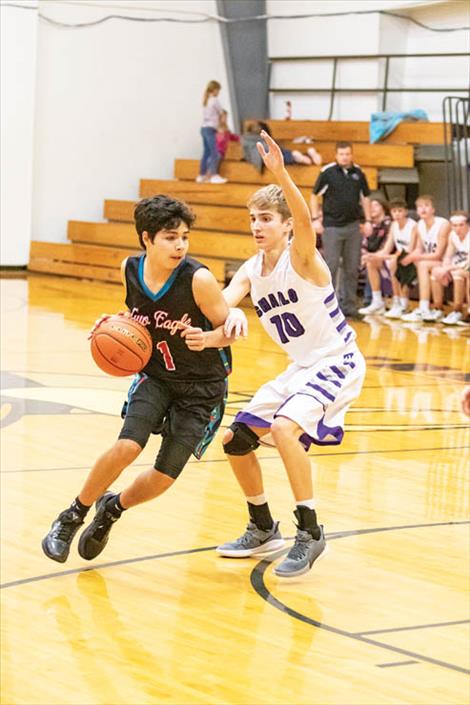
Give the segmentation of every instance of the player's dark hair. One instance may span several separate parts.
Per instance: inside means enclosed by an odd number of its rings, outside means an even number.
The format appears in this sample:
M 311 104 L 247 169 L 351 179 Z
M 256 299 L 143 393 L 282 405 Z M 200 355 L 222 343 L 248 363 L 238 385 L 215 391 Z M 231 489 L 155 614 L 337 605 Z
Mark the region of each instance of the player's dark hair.
M 182 221 L 190 228 L 194 224 L 195 216 L 188 206 L 183 202 L 164 195 L 157 195 L 153 197 L 141 200 L 136 206 L 134 212 L 135 226 L 138 234 L 141 247 L 145 250 L 145 246 L 142 235 L 145 230 L 148 234 L 150 241 L 153 243 L 156 233 L 162 230 L 169 230 L 178 228 Z

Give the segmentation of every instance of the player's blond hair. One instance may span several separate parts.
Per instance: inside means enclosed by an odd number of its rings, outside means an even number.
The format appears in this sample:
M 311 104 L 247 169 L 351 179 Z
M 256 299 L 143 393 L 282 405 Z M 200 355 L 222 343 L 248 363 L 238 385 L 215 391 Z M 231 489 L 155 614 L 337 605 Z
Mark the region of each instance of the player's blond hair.
M 292 216 L 283 192 L 281 188 L 273 183 L 256 191 L 250 198 L 247 203 L 248 208 L 256 207 L 257 209 L 264 210 L 271 210 L 279 212 L 283 222 Z

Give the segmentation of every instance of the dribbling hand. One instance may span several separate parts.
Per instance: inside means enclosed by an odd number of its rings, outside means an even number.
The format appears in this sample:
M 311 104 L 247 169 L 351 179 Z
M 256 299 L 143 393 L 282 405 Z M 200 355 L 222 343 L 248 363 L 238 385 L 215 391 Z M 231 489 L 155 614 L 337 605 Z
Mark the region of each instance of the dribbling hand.
M 108 320 L 115 315 L 126 316 L 130 315 L 129 311 L 122 311 L 115 314 L 102 314 L 102 316 L 96 320 L 93 326 L 90 330 L 86 339 L 90 340 L 95 332 L 99 327 L 103 323 Z

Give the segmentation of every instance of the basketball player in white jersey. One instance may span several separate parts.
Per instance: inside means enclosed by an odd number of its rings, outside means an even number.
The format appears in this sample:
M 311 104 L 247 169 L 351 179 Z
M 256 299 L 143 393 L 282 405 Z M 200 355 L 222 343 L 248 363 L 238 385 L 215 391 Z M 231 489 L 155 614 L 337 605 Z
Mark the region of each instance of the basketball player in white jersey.
M 368 276 L 372 291 L 372 301 L 370 305 L 358 310 L 363 315 L 369 315 L 384 313 L 385 307 L 381 291 L 380 271 L 385 261 L 391 275 L 393 298 L 392 306 L 384 315 L 388 318 L 401 318 L 408 308 L 408 288 L 412 278 L 416 278 L 416 271 L 414 265 L 402 266 L 401 261 L 405 256 L 415 249 L 417 237 L 417 225 L 415 221 L 408 217 L 408 210 L 406 202 L 401 199 L 393 199 L 390 203 L 390 212 L 393 220 L 386 240 L 382 248 L 374 253 L 367 253 L 364 258 L 366 263 Z
M 218 547 L 216 552 L 227 557 L 243 557 L 272 551 L 282 546 L 284 542 L 266 501 L 260 465 L 254 452 L 259 445 L 276 445 L 285 466 L 296 504 L 295 513 L 298 529 L 294 544 L 285 558 L 275 569 L 276 575 L 287 578 L 307 572 L 326 547 L 323 527 L 317 523 L 310 462 L 306 452 L 312 443 L 323 445 L 339 444 L 344 434 L 344 417 L 348 407 L 360 394 L 365 372 L 365 361 L 355 342 L 356 335 L 339 308 L 328 267 L 316 249 L 316 238 L 307 204 L 285 168 L 281 148 L 264 132 L 260 132 L 268 151 L 259 142 L 257 146 L 266 167 L 272 172 L 279 185 L 270 185 L 255 192 L 248 203 L 252 232 L 259 251 L 239 269 L 224 293 L 227 302 L 240 302 L 249 292 L 262 325 L 271 337 L 293 360 L 286 371 L 261 387 L 243 411 L 239 412 L 223 439 L 224 449 L 248 503 L 249 521 L 246 531 L 241 537 Z M 230 316 L 226 323 L 225 332 L 231 331 L 232 321 Z
M 467 212 L 462 211 L 454 211 L 451 215 L 450 221 L 452 229 L 449 238 L 448 246 L 445 254 L 443 264 L 432 269 L 431 277 L 433 300 L 437 306 L 443 306 L 444 288 L 453 282 L 453 304 L 452 309 L 442 321 L 445 325 L 457 325 L 463 318 L 462 308 L 465 297 L 465 286 L 469 277 L 470 255 L 470 229 Z
M 431 271 L 436 265 L 441 264 L 447 246 L 450 230 L 450 223 L 444 218 L 435 215 L 435 210 L 432 196 L 422 195 L 416 201 L 416 207 L 420 219 L 417 225 L 418 234 L 417 247 L 401 261 L 404 266 L 414 263 L 418 272 L 419 295 L 419 306 L 410 313 L 402 315 L 402 320 L 409 322 L 418 322 L 422 321 L 431 322 L 439 321 L 443 316 L 442 308 L 437 307 L 430 309 L 431 284 L 430 275 Z

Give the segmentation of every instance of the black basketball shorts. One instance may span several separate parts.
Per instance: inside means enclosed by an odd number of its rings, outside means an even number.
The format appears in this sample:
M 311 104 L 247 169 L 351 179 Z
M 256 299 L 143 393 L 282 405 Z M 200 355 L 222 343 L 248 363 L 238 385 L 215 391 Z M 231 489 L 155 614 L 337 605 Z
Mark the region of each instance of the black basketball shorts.
M 136 376 L 129 390 L 128 399 L 123 408 L 122 415 L 125 421 L 118 438 L 133 440 L 143 448 L 147 443 L 151 433 L 162 434 L 163 440 L 155 464 L 156 469 L 176 478 L 192 453 L 199 460 L 212 440 L 222 420 L 227 396 L 227 379 L 212 381 L 165 381 L 154 378 L 142 373 Z M 161 467 L 165 464 L 172 467 Z

